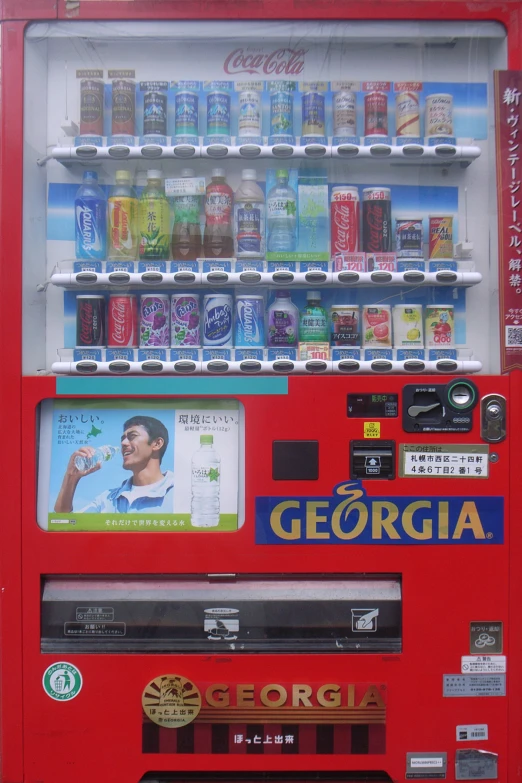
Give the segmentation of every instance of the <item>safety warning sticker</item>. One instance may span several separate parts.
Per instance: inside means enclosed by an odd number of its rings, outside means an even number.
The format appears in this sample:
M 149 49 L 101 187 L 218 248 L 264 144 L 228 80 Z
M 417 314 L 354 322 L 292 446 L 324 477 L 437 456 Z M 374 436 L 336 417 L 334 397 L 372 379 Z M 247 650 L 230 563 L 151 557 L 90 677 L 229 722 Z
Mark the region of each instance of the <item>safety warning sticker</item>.
M 475 656 L 462 656 L 461 663 L 461 669 L 462 673 L 506 673 L 506 656 L 500 655 L 477 655 Z

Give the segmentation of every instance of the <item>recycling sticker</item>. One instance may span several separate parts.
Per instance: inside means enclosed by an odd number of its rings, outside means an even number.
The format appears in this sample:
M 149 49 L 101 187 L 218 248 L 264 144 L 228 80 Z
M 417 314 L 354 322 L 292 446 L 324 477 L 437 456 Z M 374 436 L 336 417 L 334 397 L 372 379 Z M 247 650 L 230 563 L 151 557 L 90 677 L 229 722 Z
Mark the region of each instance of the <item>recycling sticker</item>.
M 68 662 L 57 662 L 48 667 L 44 673 L 42 681 L 43 687 L 47 695 L 51 698 L 58 701 L 69 701 L 75 698 L 79 693 L 82 687 L 83 682 L 81 674 L 77 668 Z

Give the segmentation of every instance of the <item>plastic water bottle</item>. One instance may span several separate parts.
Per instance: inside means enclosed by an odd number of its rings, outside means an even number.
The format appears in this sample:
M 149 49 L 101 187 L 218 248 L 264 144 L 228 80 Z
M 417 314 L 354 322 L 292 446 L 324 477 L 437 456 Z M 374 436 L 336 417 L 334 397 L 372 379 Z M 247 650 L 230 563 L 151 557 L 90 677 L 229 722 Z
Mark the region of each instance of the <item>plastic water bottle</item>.
M 295 191 L 288 183 L 289 176 L 287 170 L 282 169 L 276 171 L 276 183 L 270 190 L 267 197 L 266 210 L 267 214 L 268 236 L 267 249 L 271 252 L 291 252 L 296 250 L 297 204 L 297 196 Z
M 77 192 L 75 200 L 75 218 L 76 258 L 81 259 L 92 259 L 105 260 L 107 247 L 107 201 L 104 193 L 98 184 L 98 174 L 94 171 L 85 171 L 83 177 L 83 182 Z
M 80 471 L 87 471 L 94 467 L 99 463 L 102 464 L 112 459 L 120 451 L 119 447 L 115 447 L 110 445 L 106 445 L 98 447 L 94 450 L 94 454 L 90 457 L 82 456 L 78 455 L 75 459 L 75 467 Z
M 191 524 L 196 527 L 214 527 L 219 524 L 220 510 L 220 497 L 221 459 L 214 449 L 212 435 L 200 435 L 200 448 L 193 454 L 191 466 L 191 487 L 192 491 L 191 512 Z

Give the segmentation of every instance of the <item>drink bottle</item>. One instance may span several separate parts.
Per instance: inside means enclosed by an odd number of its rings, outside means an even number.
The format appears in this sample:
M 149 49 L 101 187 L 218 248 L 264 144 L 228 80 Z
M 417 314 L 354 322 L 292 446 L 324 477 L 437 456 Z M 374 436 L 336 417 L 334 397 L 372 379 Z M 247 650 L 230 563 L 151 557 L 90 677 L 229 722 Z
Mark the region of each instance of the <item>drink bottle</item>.
M 102 464 L 112 459 L 120 451 L 119 447 L 115 447 L 110 445 L 105 445 L 99 447 L 94 450 L 94 454 L 90 457 L 78 456 L 75 459 L 75 467 L 81 471 L 87 471 L 94 467 L 99 463 Z
M 219 524 L 220 510 L 220 496 L 221 461 L 219 456 L 213 448 L 213 435 L 200 435 L 200 448 L 193 454 L 191 466 L 191 488 L 192 492 L 191 509 L 191 525 L 198 527 L 215 527 Z
M 93 171 L 85 171 L 83 177 L 83 182 L 77 192 L 75 200 L 75 218 L 76 258 L 81 259 L 90 259 L 105 260 L 107 245 L 107 201 L 105 195 L 98 184 L 98 174 Z
M 109 225 L 108 238 L 108 260 L 136 260 L 138 252 L 138 200 L 132 185 L 131 173 L 121 169 L 115 173 L 115 185 L 112 189 L 108 201 L 108 221 Z
M 196 195 L 182 195 L 173 197 L 174 211 L 174 224 L 172 238 L 172 256 L 174 260 L 194 260 L 202 256 L 202 242 L 200 220 L 200 197 Z M 188 168 L 181 171 L 181 178 L 194 178 L 194 170 Z
M 326 311 L 321 305 L 321 293 L 318 291 L 307 291 L 307 304 L 300 313 L 299 328 L 299 338 L 301 342 L 328 342 L 329 338 L 328 329 L 328 320 Z
M 170 218 L 169 205 L 166 197 L 161 170 L 147 170 L 147 184 L 141 194 L 138 208 L 140 237 L 139 253 L 140 259 L 149 260 L 168 260 L 170 249 Z
M 207 258 L 232 257 L 234 245 L 233 239 L 232 218 L 233 192 L 226 182 L 224 169 L 216 168 L 212 170 L 212 179 L 206 189 L 205 206 L 205 213 L 206 221 L 204 235 L 204 253 Z
M 256 169 L 244 169 L 242 173 L 242 181 L 234 196 L 234 229 L 236 258 L 263 258 L 265 254 L 265 201 L 263 192 L 257 183 Z
M 289 291 L 284 290 L 277 290 L 274 302 L 268 307 L 268 347 L 284 347 L 297 346 L 298 335 L 299 313 L 298 309 L 291 300 Z
M 281 169 L 276 171 L 276 183 L 270 190 L 267 196 L 267 212 L 268 232 L 267 249 L 271 252 L 291 252 L 296 250 L 297 204 L 297 196 L 294 190 L 288 183 L 288 170 Z

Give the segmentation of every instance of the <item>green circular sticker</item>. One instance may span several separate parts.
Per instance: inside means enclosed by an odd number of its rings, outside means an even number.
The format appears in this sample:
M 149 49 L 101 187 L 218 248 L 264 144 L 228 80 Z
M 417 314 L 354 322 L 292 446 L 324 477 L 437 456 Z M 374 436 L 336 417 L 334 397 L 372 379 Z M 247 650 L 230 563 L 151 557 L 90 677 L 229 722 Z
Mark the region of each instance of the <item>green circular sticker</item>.
M 46 694 L 53 699 L 59 701 L 68 701 L 76 697 L 79 693 L 83 685 L 82 677 L 78 669 L 70 663 L 64 662 L 58 662 L 48 667 L 44 673 L 42 683 Z

